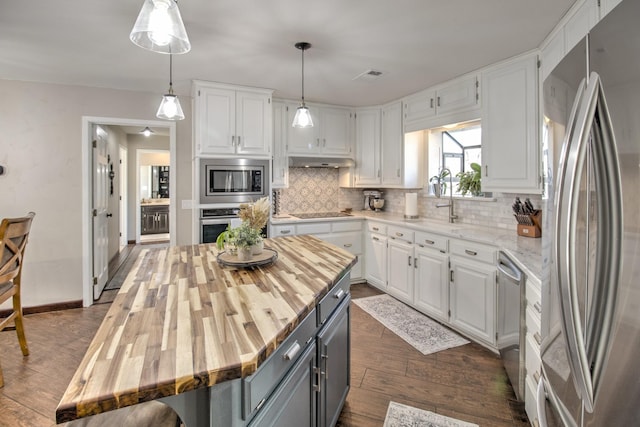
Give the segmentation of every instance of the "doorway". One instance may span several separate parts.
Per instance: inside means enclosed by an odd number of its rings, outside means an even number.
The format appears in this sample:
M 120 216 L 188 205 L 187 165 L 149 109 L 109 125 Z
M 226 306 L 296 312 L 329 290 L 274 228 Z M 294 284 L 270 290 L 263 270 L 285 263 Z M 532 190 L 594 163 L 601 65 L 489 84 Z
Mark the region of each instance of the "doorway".
M 170 180 L 170 150 L 136 149 L 136 229 L 136 243 L 166 242 L 170 239 L 169 223 L 170 192 L 169 188 Z
M 176 129 L 176 123 L 172 122 L 127 119 L 121 118 L 89 117 L 84 116 L 82 120 L 82 156 L 83 160 L 82 171 L 83 175 L 82 190 L 83 221 L 83 305 L 88 308 L 99 296 L 94 296 L 93 283 L 94 272 L 93 267 L 96 253 L 93 229 L 93 199 L 94 193 L 93 184 L 94 180 L 93 163 L 94 150 L 93 146 L 94 136 L 92 130 L 99 125 L 106 129 L 113 128 L 116 133 L 126 134 L 135 132 L 130 128 L 141 130 L 148 126 L 153 129 L 162 129 L 169 140 L 169 210 L 168 219 L 169 245 L 175 245 L 176 219 L 175 177 Z M 113 159 L 115 173 L 118 173 L 117 184 L 111 181 L 108 185 L 113 184 L 117 194 L 112 195 L 112 200 L 119 200 L 109 213 L 118 215 L 118 219 L 113 218 L 117 233 L 111 233 L 109 245 L 114 248 L 111 252 L 117 253 L 124 245 L 136 241 L 136 234 L 130 232 L 135 219 L 136 208 L 128 209 L 127 206 L 131 206 L 132 198 L 138 191 L 132 191 L 132 183 L 137 184 L 136 173 L 132 174 L 132 168 L 135 172 L 136 161 L 131 161 L 132 149 L 125 144 L 118 144 L 112 153 L 113 157 L 118 157 L 117 161 Z M 120 178 L 124 178 L 128 183 L 124 184 Z M 120 163 L 121 158 L 126 160 Z

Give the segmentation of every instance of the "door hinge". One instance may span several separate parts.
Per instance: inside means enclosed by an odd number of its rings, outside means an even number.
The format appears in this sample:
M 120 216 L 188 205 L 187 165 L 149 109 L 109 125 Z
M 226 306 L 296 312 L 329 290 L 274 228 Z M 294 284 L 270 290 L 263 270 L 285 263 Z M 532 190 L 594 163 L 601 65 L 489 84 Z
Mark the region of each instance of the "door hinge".
M 97 215 L 97 209 L 93 209 L 92 214 L 93 217 L 96 217 Z
M 93 285 L 97 285 L 98 283 L 98 279 L 97 277 L 93 277 Z
M 92 141 L 92 146 L 93 148 L 97 148 L 97 141 L 95 140 Z

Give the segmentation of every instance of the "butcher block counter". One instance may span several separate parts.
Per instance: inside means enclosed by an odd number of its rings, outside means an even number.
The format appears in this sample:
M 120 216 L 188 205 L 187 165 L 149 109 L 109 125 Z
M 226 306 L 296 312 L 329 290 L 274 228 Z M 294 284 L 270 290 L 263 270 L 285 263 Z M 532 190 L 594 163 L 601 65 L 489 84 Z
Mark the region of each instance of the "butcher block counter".
M 55 414 L 58 423 L 97 414 L 147 401 L 208 389 L 218 384 L 248 377 L 270 356 L 350 270 L 357 260 L 354 255 L 311 236 L 291 236 L 265 240 L 265 247 L 278 251 L 278 258 L 273 264 L 247 269 L 220 266 L 217 261 L 218 251 L 214 244 L 170 247 L 166 249 L 143 249 L 97 332 L 60 402 Z

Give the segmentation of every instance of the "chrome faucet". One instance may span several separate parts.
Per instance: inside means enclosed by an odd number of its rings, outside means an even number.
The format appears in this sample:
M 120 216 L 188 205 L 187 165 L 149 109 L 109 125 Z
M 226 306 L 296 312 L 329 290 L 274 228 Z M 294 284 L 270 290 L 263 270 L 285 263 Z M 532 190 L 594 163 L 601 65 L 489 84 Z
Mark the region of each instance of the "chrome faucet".
M 450 195 L 448 204 L 439 204 L 441 203 L 436 204 L 436 208 L 445 207 L 449 207 L 449 222 L 452 223 L 459 217 L 454 214 L 454 207 L 452 191 L 452 176 L 451 171 L 447 168 L 442 168 L 440 172 L 440 177 L 443 171 L 447 171 L 449 178 L 449 185 Z

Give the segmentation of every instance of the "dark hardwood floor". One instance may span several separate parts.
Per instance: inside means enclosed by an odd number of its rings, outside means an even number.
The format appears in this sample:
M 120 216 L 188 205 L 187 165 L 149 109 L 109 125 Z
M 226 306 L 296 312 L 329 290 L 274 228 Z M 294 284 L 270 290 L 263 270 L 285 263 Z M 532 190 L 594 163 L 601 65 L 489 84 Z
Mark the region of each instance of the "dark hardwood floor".
M 425 356 L 396 336 L 357 306 L 352 303 L 352 386 L 339 422 L 339 426 L 382 426 L 389 401 L 395 401 L 485 426 L 528 426 L 522 405 L 511 401 L 514 397 L 499 357 L 475 343 Z M 7 330 L 0 333 L 0 361 L 4 373 L 5 387 L 0 389 L 0 426 L 55 426 L 55 409 L 74 372 L 109 306 L 107 302 L 85 309 L 76 309 L 28 315 L 25 320 L 27 338 L 31 352 L 30 356 L 23 358 L 14 331 Z M 353 285 L 351 294 L 356 298 L 380 293 L 368 285 Z

